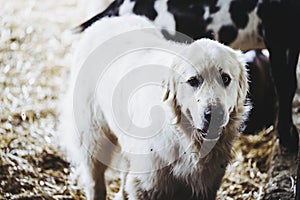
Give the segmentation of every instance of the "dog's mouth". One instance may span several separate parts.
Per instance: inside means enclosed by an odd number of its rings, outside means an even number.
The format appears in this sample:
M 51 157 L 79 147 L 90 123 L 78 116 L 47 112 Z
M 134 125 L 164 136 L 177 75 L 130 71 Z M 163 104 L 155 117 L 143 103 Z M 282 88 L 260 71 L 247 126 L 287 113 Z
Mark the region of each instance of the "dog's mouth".
M 200 128 L 195 128 L 196 132 L 201 135 L 203 139 L 207 139 L 211 140 L 218 139 L 220 136 L 222 132 L 223 128 L 223 127 L 218 126 L 220 127 L 216 127 Z
M 197 132 L 201 134 L 203 138 L 206 138 L 208 134 L 208 130 L 198 129 L 200 128 L 196 129 Z
M 218 119 L 218 120 L 214 118 L 214 120 L 210 120 L 210 122 L 206 121 L 203 121 L 203 125 L 199 126 L 195 125 L 195 122 L 193 122 L 191 114 L 189 110 L 187 110 L 187 114 L 184 119 L 188 121 L 188 123 L 192 125 L 191 128 L 195 131 L 196 137 L 200 139 L 201 138 L 204 140 L 214 140 L 219 138 L 225 126 L 224 121 L 223 119 Z

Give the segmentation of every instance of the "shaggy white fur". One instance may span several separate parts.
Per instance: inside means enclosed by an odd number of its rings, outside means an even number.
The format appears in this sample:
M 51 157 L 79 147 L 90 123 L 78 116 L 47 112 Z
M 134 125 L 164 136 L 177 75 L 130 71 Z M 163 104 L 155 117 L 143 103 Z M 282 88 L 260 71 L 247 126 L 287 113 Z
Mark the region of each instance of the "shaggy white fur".
M 246 103 L 246 96 L 248 88 L 247 76 L 243 54 L 212 40 L 202 39 L 189 44 L 180 44 L 165 40 L 159 31 L 146 18 L 135 16 L 122 16 L 124 17 L 105 18 L 97 22 L 85 32 L 76 55 L 76 67 L 73 71 L 71 77 L 70 91 L 62 103 L 61 128 L 62 141 L 69 153 L 71 159 L 78 168 L 88 199 L 105 199 L 107 187 L 116 177 L 120 178 L 120 189 L 113 199 L 215 199 L 216 192 L 219 187 L 227 165 L 231 158 L 231 150 L 234 139 L 238 134 L 245 115 L 248 110 Z M 110 52 L 118 52 L 124 46 L 132 49 L 115 58 L 109 65 L 105 64 L 105 55 Z M 109 47 L 123 35 L 127 36 L 121 39 L 119 45 Z M 144 48 L 131 48 L 137 44 Z M 108 67 L 101 72 L 100 67 Z

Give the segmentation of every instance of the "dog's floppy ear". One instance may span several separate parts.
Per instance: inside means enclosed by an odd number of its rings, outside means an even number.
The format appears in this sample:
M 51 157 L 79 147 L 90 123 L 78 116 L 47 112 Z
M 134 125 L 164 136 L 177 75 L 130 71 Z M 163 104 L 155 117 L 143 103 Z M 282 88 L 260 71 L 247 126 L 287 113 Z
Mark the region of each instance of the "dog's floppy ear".
M 163 82 L 164 92 L 162 101 L 168 104 L 168 109 L 170 109 L 170 113 L 172 118 L 172 124 L 176 124 L 180 122 L 181 118 L 181 109 L 179 104 L 178 106 L 178 103 L 176 95 L 176 86 L 177 88 L 176 81 L 176 76 L 174 73 L 170 73 L 168 79 Z
M 170 76 L 169 79 L 164 81 L 163 84 L 164 90 L 163 101 L 173 101 L 176 95 L 176 81 L 174 80 L 175 78 Z
M 247 120 L 249 113 L 251 109 L 251 105 L 249 101 L 247 99 L 247 94 L 249 89 L 248 74 L 246 66 L 246 59 L 244 55 L 241 51 L 236 51 L 235 49 L 236 55 L 236 57 L 239 65 L 240 71 L 238 85 L 238 91 L 237 104 L 235 110 L 236 117 L 241 120 L 241 125 L 239 128 L 240 132 L 244 130 L 245 126 L 244 122 Z
M 239 86 L 238 91 L 238 104 L 245 104 L 246 97 L 249 89 L 248 78 L 248 74 L 246 66 L 246 62 L 244 54 L 240 51 L 234 51 L 236 52 L 236 56 L 238 61 L 240 70 L 238 86 Z

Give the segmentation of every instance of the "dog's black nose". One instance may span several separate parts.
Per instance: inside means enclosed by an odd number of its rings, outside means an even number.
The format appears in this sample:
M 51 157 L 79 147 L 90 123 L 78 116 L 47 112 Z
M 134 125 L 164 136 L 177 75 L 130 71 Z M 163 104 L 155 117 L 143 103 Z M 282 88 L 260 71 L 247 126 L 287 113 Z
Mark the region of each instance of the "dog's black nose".
M 208 122 L 209 123 L 211 118 L 212 106 L 208 106 L 204 111 L 204 117 L 207 123 Z
M 218 123 L 219 122 L 221 123 L 223 120 L 224 116 L 225 112 L 224 114 L 224 108 L 223 110 L 222 106 L 218 105 L 213 105 L 215 106 L 209 105 L 204 111 L 204 118 L 207 123 L 210 123 L 211 120 L 213 120 Z
M 217 137 L 219 136 L 221 129 L 221 127 L 224 122 L 225 111 L 221 105 L 217 104 L 218 105 L 209 105 L 206 109 L 205 107 L 204 114 L 203 126 L 202 129 L 204 134 L 201 135 L 205 138 L 212 139 L 218 138 Z

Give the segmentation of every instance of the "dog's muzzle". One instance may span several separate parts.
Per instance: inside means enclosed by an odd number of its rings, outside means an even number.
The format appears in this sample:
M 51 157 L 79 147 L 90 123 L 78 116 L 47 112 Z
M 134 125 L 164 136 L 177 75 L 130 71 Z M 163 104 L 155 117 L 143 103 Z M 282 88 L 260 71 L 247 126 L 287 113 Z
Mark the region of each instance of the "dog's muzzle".
M 201 132 L 202 136 L 207 139 L 213 139 L 218 138 L 222 130 L 222 126 L 224 122 L 225 116 L 225 112 L 223 106 L 222 106 L 218 104 L 216 105 L 209 105 L 209 106 L 205 108 L 203 115 L 203 127 L 197 131 Z

